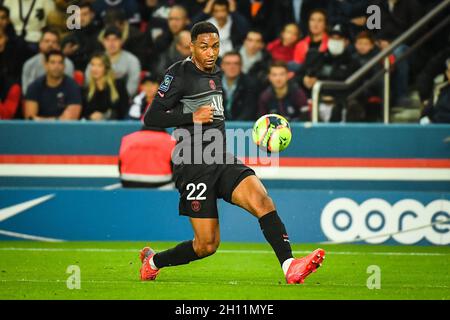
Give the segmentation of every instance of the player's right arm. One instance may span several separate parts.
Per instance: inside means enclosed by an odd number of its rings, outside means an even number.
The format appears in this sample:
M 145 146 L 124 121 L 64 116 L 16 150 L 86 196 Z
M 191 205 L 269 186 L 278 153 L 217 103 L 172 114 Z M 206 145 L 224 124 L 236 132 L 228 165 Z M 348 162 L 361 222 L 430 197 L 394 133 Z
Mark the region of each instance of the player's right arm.
M 177 113 L 172 111 L 178 104 L 183 95 L 183 87 L 185 79 L 178 75 L 175 69 L 179 69 L 180 66 L 174 66 L 174 68 L 168 71 L 165 76 L 151 105 L 145 113 L 143 121 L 146 126 L 153 126 L 165 128 L 185 125 L 189 125 L 195 123 L 208 123 L 213 121 L 213 106 L 200 106 L 194 113 Z

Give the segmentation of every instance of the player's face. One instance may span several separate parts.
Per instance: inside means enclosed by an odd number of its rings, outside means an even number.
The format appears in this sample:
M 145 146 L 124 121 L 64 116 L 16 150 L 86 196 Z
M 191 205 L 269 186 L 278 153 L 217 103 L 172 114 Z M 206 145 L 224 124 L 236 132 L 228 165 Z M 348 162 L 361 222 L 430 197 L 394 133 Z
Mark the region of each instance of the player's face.
M 197 66 L 203 71 L 209 71 L 213 69 L 217 60 L 219 53 L 220 46 L 219 43 L 219 38 L 218 34 L 214 33 L 207 33 L 203 34 L 200 34 L 194 42 L 191 42 L 191 52 Z

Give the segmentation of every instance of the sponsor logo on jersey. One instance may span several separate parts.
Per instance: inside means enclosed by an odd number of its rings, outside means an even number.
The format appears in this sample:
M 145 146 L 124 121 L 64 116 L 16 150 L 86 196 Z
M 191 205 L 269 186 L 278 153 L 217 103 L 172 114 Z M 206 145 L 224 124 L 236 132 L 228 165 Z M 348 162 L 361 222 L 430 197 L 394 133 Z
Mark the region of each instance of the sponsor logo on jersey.
M 171 83 L 173 79 L 173 76 L 169 75 L 165 75 L 165 76 L 161 84 L 160 85 L 159 90 L 163 92 L 167 92 L 169 90 Z

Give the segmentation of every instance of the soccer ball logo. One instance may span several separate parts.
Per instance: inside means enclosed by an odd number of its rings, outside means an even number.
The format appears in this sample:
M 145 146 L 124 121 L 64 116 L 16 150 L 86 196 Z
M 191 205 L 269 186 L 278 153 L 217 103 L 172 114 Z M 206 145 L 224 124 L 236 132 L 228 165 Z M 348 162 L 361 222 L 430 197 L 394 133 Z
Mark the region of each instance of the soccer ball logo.
M 282 151 L 287 148 L 291 141 L 292 135 L 289 123 L 285 118 L 279 115 L 275 114 L 268 114 L 259 118 L 255 123 L 253 129 L 252 136 L 254 143 L 260 147 L 269 152 L 278 152 Z

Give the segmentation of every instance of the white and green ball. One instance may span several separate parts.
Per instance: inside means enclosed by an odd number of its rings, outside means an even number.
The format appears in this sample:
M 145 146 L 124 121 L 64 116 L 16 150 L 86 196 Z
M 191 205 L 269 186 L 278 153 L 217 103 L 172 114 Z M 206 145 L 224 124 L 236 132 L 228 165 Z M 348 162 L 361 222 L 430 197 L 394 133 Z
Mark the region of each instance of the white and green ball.
M 261 148 L 270 152 L 278 152 L 282 151 L 287 148 L 291 140 L 292 135 L 289 123 L 285 118 L 277 114 L 268 114 L 259 118 L 255 123 L 253 129 L 252 136 L 254 143 L 258 145 Z

